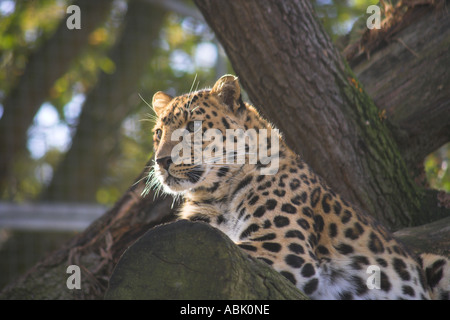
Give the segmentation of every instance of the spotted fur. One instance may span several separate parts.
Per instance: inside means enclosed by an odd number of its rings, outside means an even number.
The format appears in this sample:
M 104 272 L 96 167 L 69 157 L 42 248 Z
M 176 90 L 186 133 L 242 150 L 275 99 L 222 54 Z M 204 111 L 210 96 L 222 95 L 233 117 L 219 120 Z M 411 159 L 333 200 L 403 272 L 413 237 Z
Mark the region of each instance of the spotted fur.
M 414 299 L 449 298 L 449 263 L 446 258 L 427 255 L 419 262 L 382 226 L 369 216 L 357 210 L 327 186 L 300 157 L 288 148 L 272 125 L 261 117 L 253 106 L 243 102 L 237 78 L 227 75 L 218 80 L 212 89 L 202 90 L 173 98 L 161 92 L 156 93 L 153 98 L 153 106 L 158 118 L 154 128 L 155 166 L 155 181 L 163 186 L 165 192 L 183 196 L 185 200 L 180 213 L 180 218 L 195 221 L 204 221 L 221 230 L 250 255 L 264 261 L 287 278 L 301 290 L 314 299 Z M 218 164 L 207 157 L 199 164 L 174 164 L 171 159 L 171 153 L 178 141 L 171 141 L 171 134 L 177 129 L 186 128 L 190 135 L 194 135 L 193 121 L 201 119 L 201 132 L 214 128 L 223 132 L 227 129 L 269 129 L 269 134 L 266 141 L 248 141 L 259 144 L 270 142 L 267 150 L 271 151 L 270 139 L 276 138 L 279 143 L 279 163 L 278 170 L 266 175 L 261 174 L 262 163 L 228 164 Z M 367 271 L 372 264 L 379 267 L 379 289 L 370 289 L 367 284 L 370 276 Z M 247 143 L 244 150 L 239 150 L 233 155 L 243 154 L 248 161 L 249 155 Z M 202 141 L 201 150 L 214 147 L 214 142 Z

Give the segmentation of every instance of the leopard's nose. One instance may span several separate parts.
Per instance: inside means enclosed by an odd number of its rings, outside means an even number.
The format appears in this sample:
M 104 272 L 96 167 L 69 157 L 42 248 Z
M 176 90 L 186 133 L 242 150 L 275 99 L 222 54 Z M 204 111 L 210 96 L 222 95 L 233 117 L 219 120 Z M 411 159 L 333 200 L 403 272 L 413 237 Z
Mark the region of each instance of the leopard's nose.
M 169 167 L 172 162 L 173 162 L 170 156 L 168 157 L 158 158 L 156 161 L 158 165 L 159 165 L 166 170 L 168 170 Z

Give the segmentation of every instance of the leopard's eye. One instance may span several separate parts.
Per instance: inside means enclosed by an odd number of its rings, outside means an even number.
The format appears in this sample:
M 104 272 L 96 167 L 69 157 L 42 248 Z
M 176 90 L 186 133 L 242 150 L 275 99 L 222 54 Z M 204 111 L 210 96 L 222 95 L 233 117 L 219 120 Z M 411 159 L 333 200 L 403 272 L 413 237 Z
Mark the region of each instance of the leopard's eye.
M 156 137 L 157 139 L 161 139 L 162 135 L 162 131 L 161 129 L 157 129 L 155 132 Z
M 187 125 L 186 127 L 189 132 L 195 132 L 201 128 L 201 121 L 190 121 Z

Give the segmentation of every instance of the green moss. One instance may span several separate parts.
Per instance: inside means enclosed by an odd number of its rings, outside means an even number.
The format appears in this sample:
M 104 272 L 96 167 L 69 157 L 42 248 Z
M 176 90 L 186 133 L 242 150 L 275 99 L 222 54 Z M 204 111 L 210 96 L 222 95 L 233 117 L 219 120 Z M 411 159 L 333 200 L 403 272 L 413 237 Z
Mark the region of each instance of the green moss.
M 341 88 L 342 96 L 347 100 L 344 104 L 344 111 L 347 118 L 354 127 L 358 146 L 364 159 L 361 161 L 362 165 L 367 165 L 367 172 L 370 172 L 371 186 L 380 193 L 378 198 L 368 193 L 365 201 L 370 212 L 395 229 L 400 227 L 421 224 L 428 221 L 427 214 L 422 212 L 421 202 L 423 198 L 423 191 L 415 185 L 400 154 L 399 150 L 391 135 L 388 125 L 389 120 L 383 111 L 377 108 L 360 83 L 346 62 L 345 63 L 344 77 L 337 78 L 339 88 Z M 383 201 L 383 212 L 379 212 L 380 205 L 379 201 Z M 385 199 L 379 199 L 380 195 Z

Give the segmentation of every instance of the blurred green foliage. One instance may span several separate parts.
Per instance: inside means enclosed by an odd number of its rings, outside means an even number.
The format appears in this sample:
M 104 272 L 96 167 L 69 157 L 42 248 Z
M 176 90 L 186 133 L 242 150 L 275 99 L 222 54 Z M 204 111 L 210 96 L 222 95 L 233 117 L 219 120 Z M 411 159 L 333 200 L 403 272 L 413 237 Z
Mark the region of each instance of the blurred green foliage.
M 347 34 L 350 31 L 353 24 L 358 18 L 364 16 L 369 5 L 373 5 L 378 3 L 378 0 L 315 0 L 315 10 L 325 29 L 334 41 L 340 36 Z
M 108 173 L 101 188 L 96 193 L 97 201 L 102 204 L 112 205 L 131 184 L 151 157 L 152 151 L 151 129 L 153 122 L 147 121 L 152 112 L 147 104 L 150 103 L 154 92 L 161 90 L 173 95 L 189 91 L 196 77 L 197 81 L 194 86 L 200 88 L 210 86 L 218 76 L 216 64 L 218 49 L 215 37 L 204 21 L 173 12 L 168 17 L 160 32 L 157 51 L 146 66 L 146 72 L 137 85 L 137 91 L 145 101 L 137 97 L 131 101 L 133 113 L 123 121 L 119 148 L 108 164 Z M 5 97 L 25 68 L 29 55 L 50 36 L 64 17 L 68 1 L 56 0 L 24 1 L 14 1 L 6 0 L 0 4 L 0 100 Z M 73 136 L 76 129 L 78 112 L 68 107 L 76 102 L 76 97 L 83 96 L 96 85 L 99 72 L 114 73 L 115 66 L 108 56 L 108 50 L 114 45 L 121 29 L 121 22 L 127 7 L 125 0 L 115 2 L 107 22 L 92 33 L 89 37 L 89 45 L 68 71 L 54 84 L 47 102 L 56 110 L 59 117 L 56 123 L 67 127 Z M 58 162 L 67 148 L 60 148 L 44 142 L 44 153 L 38 156 L 33 155 L 31 146 L 25 157 L 16 161 L 15 173 L 16 179 L 15 184 L 7 194 L 0 195 L 2 200 L 23 201 L 37 199 L 41 191 L 49 181 Z M 374 0 L 315 0 L 314 4 L 318 15 L 324 26 L 334 40 L 350 31 L 353 22 L 365 13 L 367 6 L 379 2 Z M 435 187 L 450 191 L 450 177 L 448 166 L 450 148 L 447 144 L 446 148 L 427 158 L 425 165 L 430 183 Z M 226 72 L 233 72 L 229 63 L 225 60 Z M 185 5 L 195 8 L 191 1 L 184 1 Z M 36 120 L 34 126 L 43 126 Z
M 0 89 L 3 97 L 5 95 L 26 66 L 28 55 L 47 38 L 55 29 L 64 12 L 64 4 L 53 0 L 44 0 L 40 1 L 6 1 L 2 2 L 2 8 L 5 13 L 0 13 Z
M 427 178 L 430 185 L 434 188 L 450 192 L 450 143 L 448 143 L 439 149 L 428 156 L 425 160 L 424 165 Z

